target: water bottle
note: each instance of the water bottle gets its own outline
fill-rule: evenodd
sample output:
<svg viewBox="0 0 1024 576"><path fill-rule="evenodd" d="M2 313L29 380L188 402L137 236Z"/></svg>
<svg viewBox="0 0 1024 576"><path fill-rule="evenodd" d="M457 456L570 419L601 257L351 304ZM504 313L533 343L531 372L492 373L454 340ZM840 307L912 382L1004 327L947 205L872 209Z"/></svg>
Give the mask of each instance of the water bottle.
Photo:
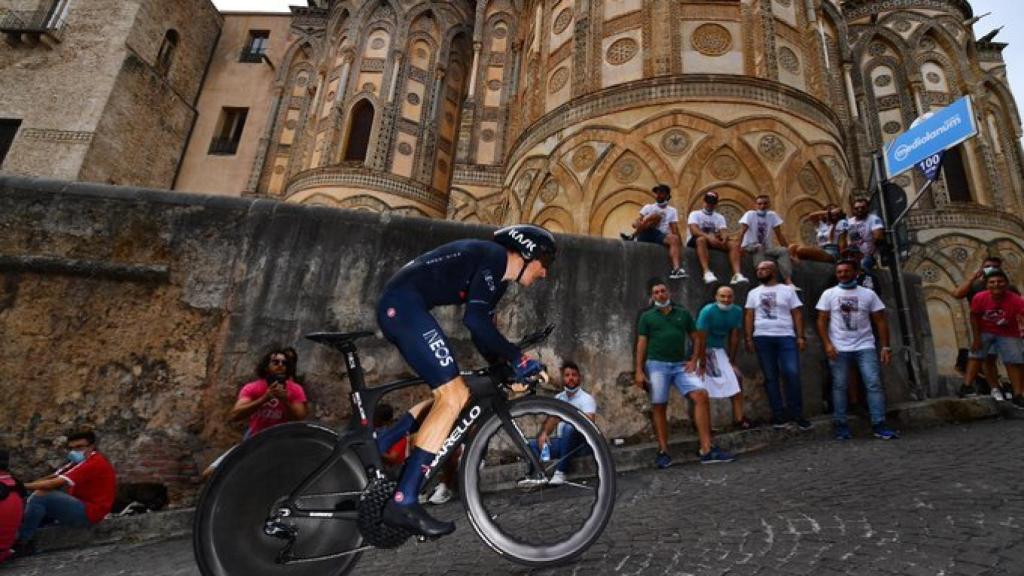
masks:
<svg viewBox="0 0 1024 576"><path fill-rule="evenodd" d="M541 455L540 458L542 462L548 462L551 458L550 443L546 443L541 451Z"/></svg>

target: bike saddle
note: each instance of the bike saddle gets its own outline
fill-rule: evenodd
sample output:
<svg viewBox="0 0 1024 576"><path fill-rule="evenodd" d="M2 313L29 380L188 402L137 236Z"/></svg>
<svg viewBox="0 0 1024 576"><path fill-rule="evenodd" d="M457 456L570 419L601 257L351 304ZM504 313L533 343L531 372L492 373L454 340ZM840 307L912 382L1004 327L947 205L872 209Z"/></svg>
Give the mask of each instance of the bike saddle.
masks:
<svg viewBox="0 0 1024 576"><path fill-rule="evenodd" d="M338 346L354 342L359 339L376 335L374 331L365 331L341 332L316 332L305 335L306 338L315 342L331 346Z"/></svg>

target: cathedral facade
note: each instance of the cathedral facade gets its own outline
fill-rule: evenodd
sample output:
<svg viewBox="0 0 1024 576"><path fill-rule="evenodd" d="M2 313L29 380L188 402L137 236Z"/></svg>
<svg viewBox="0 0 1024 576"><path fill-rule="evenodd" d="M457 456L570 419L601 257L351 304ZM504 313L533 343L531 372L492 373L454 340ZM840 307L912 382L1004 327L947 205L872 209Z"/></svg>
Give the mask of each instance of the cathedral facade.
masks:
<svg viewBox="0 0 1024 576"><path fill-rule="evenodd" d="M707 189L720 193L720 209L734 227L759 193L771 196L789 237L814 241L807 214L866 193L873 155L921 115L970 94L981 133L947 154L942 180L910 214L911 249L906 268L923 278L938 359L950 358L969 342L967 307L950 296L956 285L975 272L986 253L1000 254L1017 283L1024 273L1024 188L1020 118L1008 85L1001 43L974 34L978 20L967 0L312 0L286 14L226 13L198 17L220 28L194 107L197 117L178 157L178 170L163 186L183 191L268 197L283 201L493 224L532 222L558 232L616 238L632 221L657 182L669 184L680 213L694 209ZM907 173L894 179L911 197L925 183L918 174ZM17 160L18 172L33 173L29 160ZM77 0L65 0L71 22ZM18 159L18 138L10 152Z"/></svg>

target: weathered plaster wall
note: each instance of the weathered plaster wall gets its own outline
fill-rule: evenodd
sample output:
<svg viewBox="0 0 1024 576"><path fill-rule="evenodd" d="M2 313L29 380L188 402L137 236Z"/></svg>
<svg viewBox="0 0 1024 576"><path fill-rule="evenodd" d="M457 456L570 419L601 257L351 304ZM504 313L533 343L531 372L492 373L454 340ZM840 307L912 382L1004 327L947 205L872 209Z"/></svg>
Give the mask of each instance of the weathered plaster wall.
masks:
<svg viewBox="0 0 1024 576"><path fill-rule="evenodd" d="M225 415L263 348L273 341L296 345L314 419L339 425L347 416L346 384L333 376L342 368L336 353L301 340L301 334L324 329L354 330L373 326L373 306L384 282L405 262L424 250L461 237L487 237L490 228L456 223L254 200L0 177L0 350L0 381L5 382L5 401L0 404L0 436L6 435L20 472L43 472L62 454L55 438L71 428L94 427L125 481L155 480L168 483L179 504L195 491L197 470L240 436L240 426L224 423ZM498 323L513 336L555 321L558 328L540 356L551 366L571 357L583 367L586 386L598 397L601 426L609 436L649 439L646 396L630 385L636 313L646 304L646 280L667 270L661 248L576 236L561 236L562 253L548 281L530 292L509 289ZM370 339L363 349L370 382L387 381L407 371L396 352L381 339ZM804 358L805 402L811 415L821 411L823 360L814 334ZM456 355L465 366L479 364L455 309L438 312L455 341ZM676 284L675 299L694 312L711 297L711 289L693 280ZM826 284L827 268L808 265L798 275L806 303L814 303ZM767 418L767 407L760 385L750 383L750 403L753 418ZM890 401L907 398L905 379L892 370L887 378ZM729 422L728 402L715 402L715 422ZM683 425L685 410L673 396L673 426ZM745 355L741 363L745 374L757 374L753 355ZM714 261L720 277L726 273L724 260Z"/></svg>

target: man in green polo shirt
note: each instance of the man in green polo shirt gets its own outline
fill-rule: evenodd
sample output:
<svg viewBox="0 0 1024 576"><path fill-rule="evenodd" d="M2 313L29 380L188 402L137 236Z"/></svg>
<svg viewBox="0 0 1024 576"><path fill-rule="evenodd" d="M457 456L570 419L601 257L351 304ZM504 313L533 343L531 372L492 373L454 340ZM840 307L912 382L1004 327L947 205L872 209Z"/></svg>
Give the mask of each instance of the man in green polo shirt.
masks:
<svg viewBox="0 0 1024 576"><path fill-rule="evenodd" d="M701 464L733 461L734 456L713 446L711 442L709 397L701 383L697 358L687 354L687 341L698 333L693 318L686 310L672 304L667 284L659 280L651 283L652 307L639 317L636 350L635 385L639 388L648 390L651 400L653 425L660 449L655 462L657 467L663 469L671 466L671 458L668 452L667 423L667 405L670 386L675 386L683 396L694 402L694 422L699 436Z"/></svg>

